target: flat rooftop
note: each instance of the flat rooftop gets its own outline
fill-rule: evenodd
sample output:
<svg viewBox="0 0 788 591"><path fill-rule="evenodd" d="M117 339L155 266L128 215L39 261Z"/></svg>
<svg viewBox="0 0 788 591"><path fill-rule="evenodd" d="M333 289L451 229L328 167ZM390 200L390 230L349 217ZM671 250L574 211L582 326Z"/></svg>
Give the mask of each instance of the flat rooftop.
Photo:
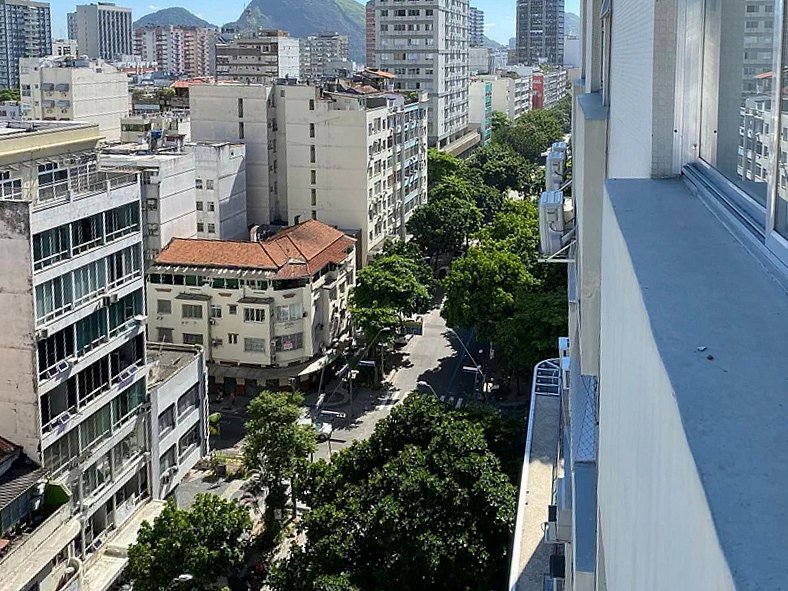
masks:
<svg viewBox="0 0 788 591"><path fill-rule="evenodd" d="M73 121L53 121L27 120L25 121L0 121L0 140L4 137L22 135L40 132L53 131L63 129L76 129L86 127L97 126L89 122Z"/></svg>
<svg viewBox="0 0 788 591"><path fill-rule="evenodd" d="M173 376L193 362L199 351L198 347L165 343L149 343L146 352L146 360L150 371L148 383L149 388L167 381Z"/></svg>

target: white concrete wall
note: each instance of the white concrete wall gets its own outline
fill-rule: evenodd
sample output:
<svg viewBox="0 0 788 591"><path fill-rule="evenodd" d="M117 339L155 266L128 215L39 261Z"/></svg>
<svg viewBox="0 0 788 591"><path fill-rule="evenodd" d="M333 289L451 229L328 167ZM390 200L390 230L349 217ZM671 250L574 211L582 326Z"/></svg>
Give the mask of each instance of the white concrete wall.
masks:
<svg viewBox="0 0 788 591"><path fill-rule="evenodd" d="M246 187L245 146L241 144L218 143L214 144L204 143L187 146L187 150L191 151L195 154L196 175L202 182L202 189L196 188L196 199L203 203L203 209L196 212L198 224L203 223L203 233L198 230L197 236L201 238L229 240L247 240L249 235L246 212ZM209 231L208 224L213 224L215 231L212 235ZM212 189L208 189L209 179L213 185Z"/></svg>
<svg viewBox="0 0 788 591"><path fill-rule="evenodd" d="M3 329L0 333L0 432L2 436L23 447L26 454L33 458L39 458L40 418L37 388L36 351L34 337L34 299L33 295L31 233L29 212L30 204L23 202L0 201L0 305L0 309L6 312L2 317Z"/></svg>
<svg viewBox="0 0 788 591"><path fill-rule="evenodd" d="M599 473L598 490L599 528L604 540L604 569L608 590L631 589L641 591L679 589L726 591L735 589L729 568L722 553L698 470L688 445L672 387L656 345L640 291L640 287L612 208L606 195L603 214L602 275L603 279L599 429Z"/></svg>
<svg viewBox="0 0 788 591"><path fill-rule="evenodd" d="M246 144L247 220L249 224L266 224L272 221L277 188L269 173L269 146L268 111L267 102L271 93L271 86L221 84L217 85L197 85L190 88L191 131L193 141L216 141ZM238 99L243 99L243 117L238 116ZM244 124L244 138L240 137L239 122Z"/></svg>

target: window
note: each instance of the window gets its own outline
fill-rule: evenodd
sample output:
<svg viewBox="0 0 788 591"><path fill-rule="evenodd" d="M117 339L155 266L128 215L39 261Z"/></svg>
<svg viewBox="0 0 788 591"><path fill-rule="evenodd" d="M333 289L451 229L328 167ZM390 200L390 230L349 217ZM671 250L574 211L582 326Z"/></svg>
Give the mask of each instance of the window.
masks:
<svg viewBox="0 0 788 591"><path fill-rule="evenodd" d="M303 348L303 333L295 333L295 334L279 336L275 338L275 343L276 351L289 351Z"/></svg>
<svg viewBox="0 0 788 591"><path fill-rule="evenodd" d="M103 243L103 214L99 214L81 219L71 224L71 229L73 245L73 252L76 254L86 251Z"/></svg>
<svg viewBox="0 0 788 591"><path fill-rule="evenodd" d="M316 172L315 170L311 170L310 173L310 180L311 184L316 184Z"/></svg>
<svg viewBox="0 0 788 591"><path fill-rule="evenodd" d="M158 335L158 339L157 337L158 342L163 343L173 343L173 329L167 328L158 327L157 329Z"/></svg>
<svg viewBox="0 0 788 591"><path fill-rule="evenodd" d="M196 201L196 210L199 211L203 211L203 202L201 201Z"/></svg>
<svg viewBox="0 0 788 591"><path fill-rule="evenodd" d="M166 300L158 299L157 302L157 314L172 314L172 303L170 300Z"/></svg>
<svg viewBox="0 0 788 591"><path fill-rule="evenodd" d="M210 317L213 318L222 318L222 306L220 305L211 305L210 313Z"/></svg>
<svg viewBox="0 0 788 591"><path fill-rule="evenodd" d="M177 403L178 409L178 418L182 417L193 409L198 407L199 403L199 396L198 385L195 384L184 394L179 398Z"/></svg>
<svg viewBox="0 0 788 591"><path fill-rule="evenodd" d="M237 107L238 117L243 119L244 115L244 103L243 98L238 98Z"/></svg>
<svg viewBox="0 0 788 591"><path fill-rule="evenodd" d="M182 304L182 318L195 319L201 319L203 316L203 310L202 306L198 305L188 304Z"/></svg>
<svg viewBox="0 0 788 591"><path fill-rule="evenodd" d="M197 232L204 232L205 225L201 222L198 222L197 225Z"/></svg>
<svg viewBox="0 0 788 591"><path fill-rule="evenodd" d="M215 224L211 223L209 223L208 225L207 223L208 233L210 234L214 234L215 232Z"/></svg>
<svg viewBox="0 0 788 591"><path fill-rule="evenodd" d="M286 322L303 318L303 304L299 302L287 305L276 307L276 318L277 322Z"/></svg>
<svg viewBox="0 0 788 591"><path fill-rule="evenodd" d="M36 319L39 321L47 321L57 317L63 314L72 307L73 303L70 275L57 277L35 288L36 312Z"/></svg>
<svg viewBox="0 0 788 591"><path fill-rule="evenodd" d="M198 189L203 189L203 183L202 179L196 179L195 182L195 187ZM199 201L198 204L198 209L201 209L201 205Z"/></svg>
<svg viewBox="0 0 788 591"><path fill-rule="evenodd" d="M21 179L12 179L10 171L0 173L0 199L20 200L22 197L22 190Z"/></svg>
<svg viewBox="0 0 788 591"><path fill-rule="evenodd" d="M132 279L141 275L141 255L139 246L135 245L126 248L107 257L107 284L111 288L124 284Z"/></svg>
<svg viewBox="0 0 788 591"><path fill-rule="evenodd" d="M167 434L175 427L175 404L171 405L158 416L159 432L160 438Z"/></svg>
<svg viewBox="0 0 788 591"><path fill-rule="evenodd" d="M238 125L238 133L239 139L245 139L245 135L244 124L243 122L239 122Z"/></svg>
<svg viewBox="0 0 788 591"><path fill-rule="evenodd" d="M244 352L265 352L265 339L255 338L244 338Z"/></svg>
<svg viewBox="0 0 788 591"><path fill-rule="evenodd" d="M170 468L176 465L176 447L177 446L173 445L161 456L160 461L160 474L162 475Z"/></svg>
<svg viewBox="0 0 788 591"><path fill-rule="evenodd" d="M68 226L62 226L33 235L33 246L34 268L40 270L70 257L70 235Z"/></svg>
<svg viewBox="0 0 788 591"><path fill-rule="evenodd" d="M252 308L244 307L244 322L249 322L260 323L265 321L265 310L258 308Z"/></svg>
<svg viewBox="0 0 788 591"><path fill-rule="evenodd" d="M183 333L183 344L192 345L203 345L203 334L195 334Z"/></svg>
<svg viewBox="0 0 788 591"><path fill-rule="evenodd" d="M138 204L133 203L111 210L105 213L105 237L106 241L110 241L128 234L139 231L139 217L140 213ZM148 201L148 209L155 209L158 205L157 200L152 199Z"/></svg>
<svg viewBox="0 0 788 591"><path fill-rule="evenodd" d="M74 305L78 305L95 298L99 292L103 291L105 284L105 266L104 261L96 261L96 262L86 265L75 270L73 274Z"/></svg>
<svg viewBox="0 0 788 591"><path fill-rule="evenodd" d="M317 203L317 196L316 189L312 187L311 192L311 205L316 207Z"/></svg>
<svg viewBox="0 0 788 591"><path fill-rule="evenodd" d="M209 190L213 190L214 188L214 183L213 179L207 179L206 182L206 189Z"/></svg>
<svg viewBox="0 0 788 591"><path fill-rule="evenodd" d="M229 314L232 315L236 315L237 313L237 305L229 305L228 308Z"/></svg>
<svg viewBox="0 0 788 591"><path fill-rule="evenodd" d="M316 149L314 145L310 145L310 161L311 163L315 163L316 159Z"/></svg>
<svg viewBox="0 0 788 591"><path fill-rule="evenodd" d="M214 212L215 210L215 203L213 202L207 202L207 210L210 212Z"/></svg>
<svg viewBox="0 0 788 591"><path fill-rule="evenodd" d="M310 138L314 138L315 136L315 125L314 123L310 123L309 126L309 136Z"/></svg>
<svg viewBox="0 0 788 591"><path fill-rule="evenodd" d="M236 333L228 333L228 344L237 344L238 342L238 336L240 336Z"/></svg>
<svg viewBox="0 0 788 591"><path fill-rule="evenodd" d="M310 99L309 102L309 109L310 111L314 111L315 109L315 101L314 99Z"/></svg>
<svg viewBox="0 0 788 591"><path fill-rule="evenodd" d="M199 442L199 436L198 425L196 425L180 438L178 446L179 446L179 455L181 460L188 454L198 446Z"/></svg>

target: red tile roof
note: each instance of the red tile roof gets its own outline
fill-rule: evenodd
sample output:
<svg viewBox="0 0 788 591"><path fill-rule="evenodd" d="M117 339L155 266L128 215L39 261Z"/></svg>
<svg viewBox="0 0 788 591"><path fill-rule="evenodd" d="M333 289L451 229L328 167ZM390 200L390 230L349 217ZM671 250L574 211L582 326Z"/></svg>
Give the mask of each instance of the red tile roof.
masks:
<svg viewBox="0 0 788 591"><path fill-rule="evenodd" d="M21 449L21 447L6 439L0 436L0 462L6 457L12 454Z"/></svg>
<svg viewBox="0 0 788 591"><path fill-rule="evenodd" d="M259 243L174 238L155 260L155 264L264 270L274 273L274 279L284 279L309 277L330 263L339 264L345 260L355 241L340 231L317 220L308 220L300 224L285 229L268 239Z"/></svg>

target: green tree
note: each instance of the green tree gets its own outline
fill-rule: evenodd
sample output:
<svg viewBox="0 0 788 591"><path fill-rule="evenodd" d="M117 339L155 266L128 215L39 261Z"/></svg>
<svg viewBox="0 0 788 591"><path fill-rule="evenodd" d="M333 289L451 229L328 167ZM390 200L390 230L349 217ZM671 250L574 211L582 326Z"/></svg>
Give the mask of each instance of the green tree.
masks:
<svg viewBox="0 0 788 591"><path fill-rule="evenodd" d="M407 223L408 232L413 236L413 240L432 261L436 267L440 256L445 254L454 255L459 252L470 236L480 229L482 218L482 213L474 202L461 197L450 195L427 203L417 208Z"/></svg>
<svg viewBox="0 0 788 591"><path fill-rule="evenodd" d="M476 327L481 338L488 340L494 335L497 323L511 316L514 310L515 294L521 289L535 282L520 257L510 252L499 250L493 243L470 248L465 256L454 261L449 274L444 281L445 289L445 302L441 313L450 326L466 328Z"/></svg>
<svg viewBox="0 0 788 591"><path fill-rule="evenodd" d="M248 511L234 501L227 501L216 495L208 494L198 494L191 509L187 510L178 509L172 501L167 503L160 515L154 519L153 525L146 521L141 525L136 543L129 547L127 572L137 591L160 591L169 587L173 579L183 574L191 574L194 578L190 584L193 589L213 588L218 579L233 574L244 562L251 532L251 521Z"/></svg>
<svg viewBox="0 0 788 591"><path fill-rule="evenodd" d="M504 128L493 134L494 141L507 146L527 160L536 163L541 162L541 155L550 147L552 143L562 138L564 134L563 123L557 115L550 110L536 109L522 114L511 126Z"/></svg>
<svg viewBox="0 0 788 591"><path fill-rule="evenodd" d="M463 171L462 175L451 175L446 177L438 184L431 189L429 198L431 202L436 202L451 198L460 198L475 204L482 214L482 223L488 223L502 207L505 200L502 190L486 185L484 179L478 168L469 166Z"/></svg>
<svg viewBox="0 0 788 591"><path fill-rule="evenodd" d="M273 392L264 390L249 402L247 411L249 418L245 425L246 433L244 449L244 462L247 468L256 472L259 480L259 485L268 492L266 504L268 508L283 508L285 503L286 480L293 482L296 475L302 470L316 447L315 433L310 426L297 423L302 414L303 396L298 392ZM291 487L293 498L293 511L295 511L295 487Z"/></svg>
<svg viewBox="0 0 788 591"><path fill-rule="evenodd" d="M535 204L530 201L517 201L509 200L504 205L502 211L498 213L491 223L484 227L479 234L481 244L490 244L495 243L498 250L504 250L518 256L524 263L529 272L536 263L538 258L540 241L539 233L538 210Z"/></svg>
<svg viewBox="0 0 788 591"><path fill-rule="evenodd" d="M406 316L426 312L430 307L432 296L431 292L432 282L424 283L423 263L417 262L404 256L385 254L376 258L357 273L356 285L352 293L352 306L362 308L390 308Z"/></svg>
<svg viewBox="0 0 788 591"><path fill-rule="evenodd" d="M351 307L350 313L354 328L363 334L364 341L371 347L373 339L379 342L390 340L394 337L395 329L401 325L401 319L397 311L393 308L377 307ZM389 332L384 332L387 328Z"/></svg>
<svg viewBox="0 0 788 591"><path fill-rule="evenodd" d="M414 393L377 425L370 439L358 442L336 455L330 464L322 462L312 466L303 486L310 509L303 519L306 544L293 550L290 557L276 567L267 582L274 591L288 591L320 589L398 591L493 589L505 584L508 568L507 556L515 517L515 488L501 470L499 459L489 450L483 427L454 413L434 398Z"/></svg>
<svg viewBox="0 0 788 591"><path fill-rule="evenodd" d="M529 171L529 163L507 146L499 144L490 144L474 152L467 162L469 167L479 170L485 184L494 187L501 192L512 190L521 191L526 181L526 177Z"/></svg>
<svg viewBox="0 0 788 591"><path fill-rule="evenodd" d="M443 181L446 177L454 175L459 175L463 170L465 166L463 162L457 158L443 151L432 148L428 150L428 181L431 186L438 184Z"/></svg>
<svg viewBox="0 0 788 591"><path fill-rule="evenodd" d="M499 111L493 111L491 117L491 129L493 134L497 133L504 129L511 127L512 123L511 119L509 118L507 114Z"/></svg>
<svg viewBox="0 0 788 591"><path fill-rule="evenodd" d="M2 89L0 92L0 101L10 101L19 102L21 98L19 89Z"/></svg>

